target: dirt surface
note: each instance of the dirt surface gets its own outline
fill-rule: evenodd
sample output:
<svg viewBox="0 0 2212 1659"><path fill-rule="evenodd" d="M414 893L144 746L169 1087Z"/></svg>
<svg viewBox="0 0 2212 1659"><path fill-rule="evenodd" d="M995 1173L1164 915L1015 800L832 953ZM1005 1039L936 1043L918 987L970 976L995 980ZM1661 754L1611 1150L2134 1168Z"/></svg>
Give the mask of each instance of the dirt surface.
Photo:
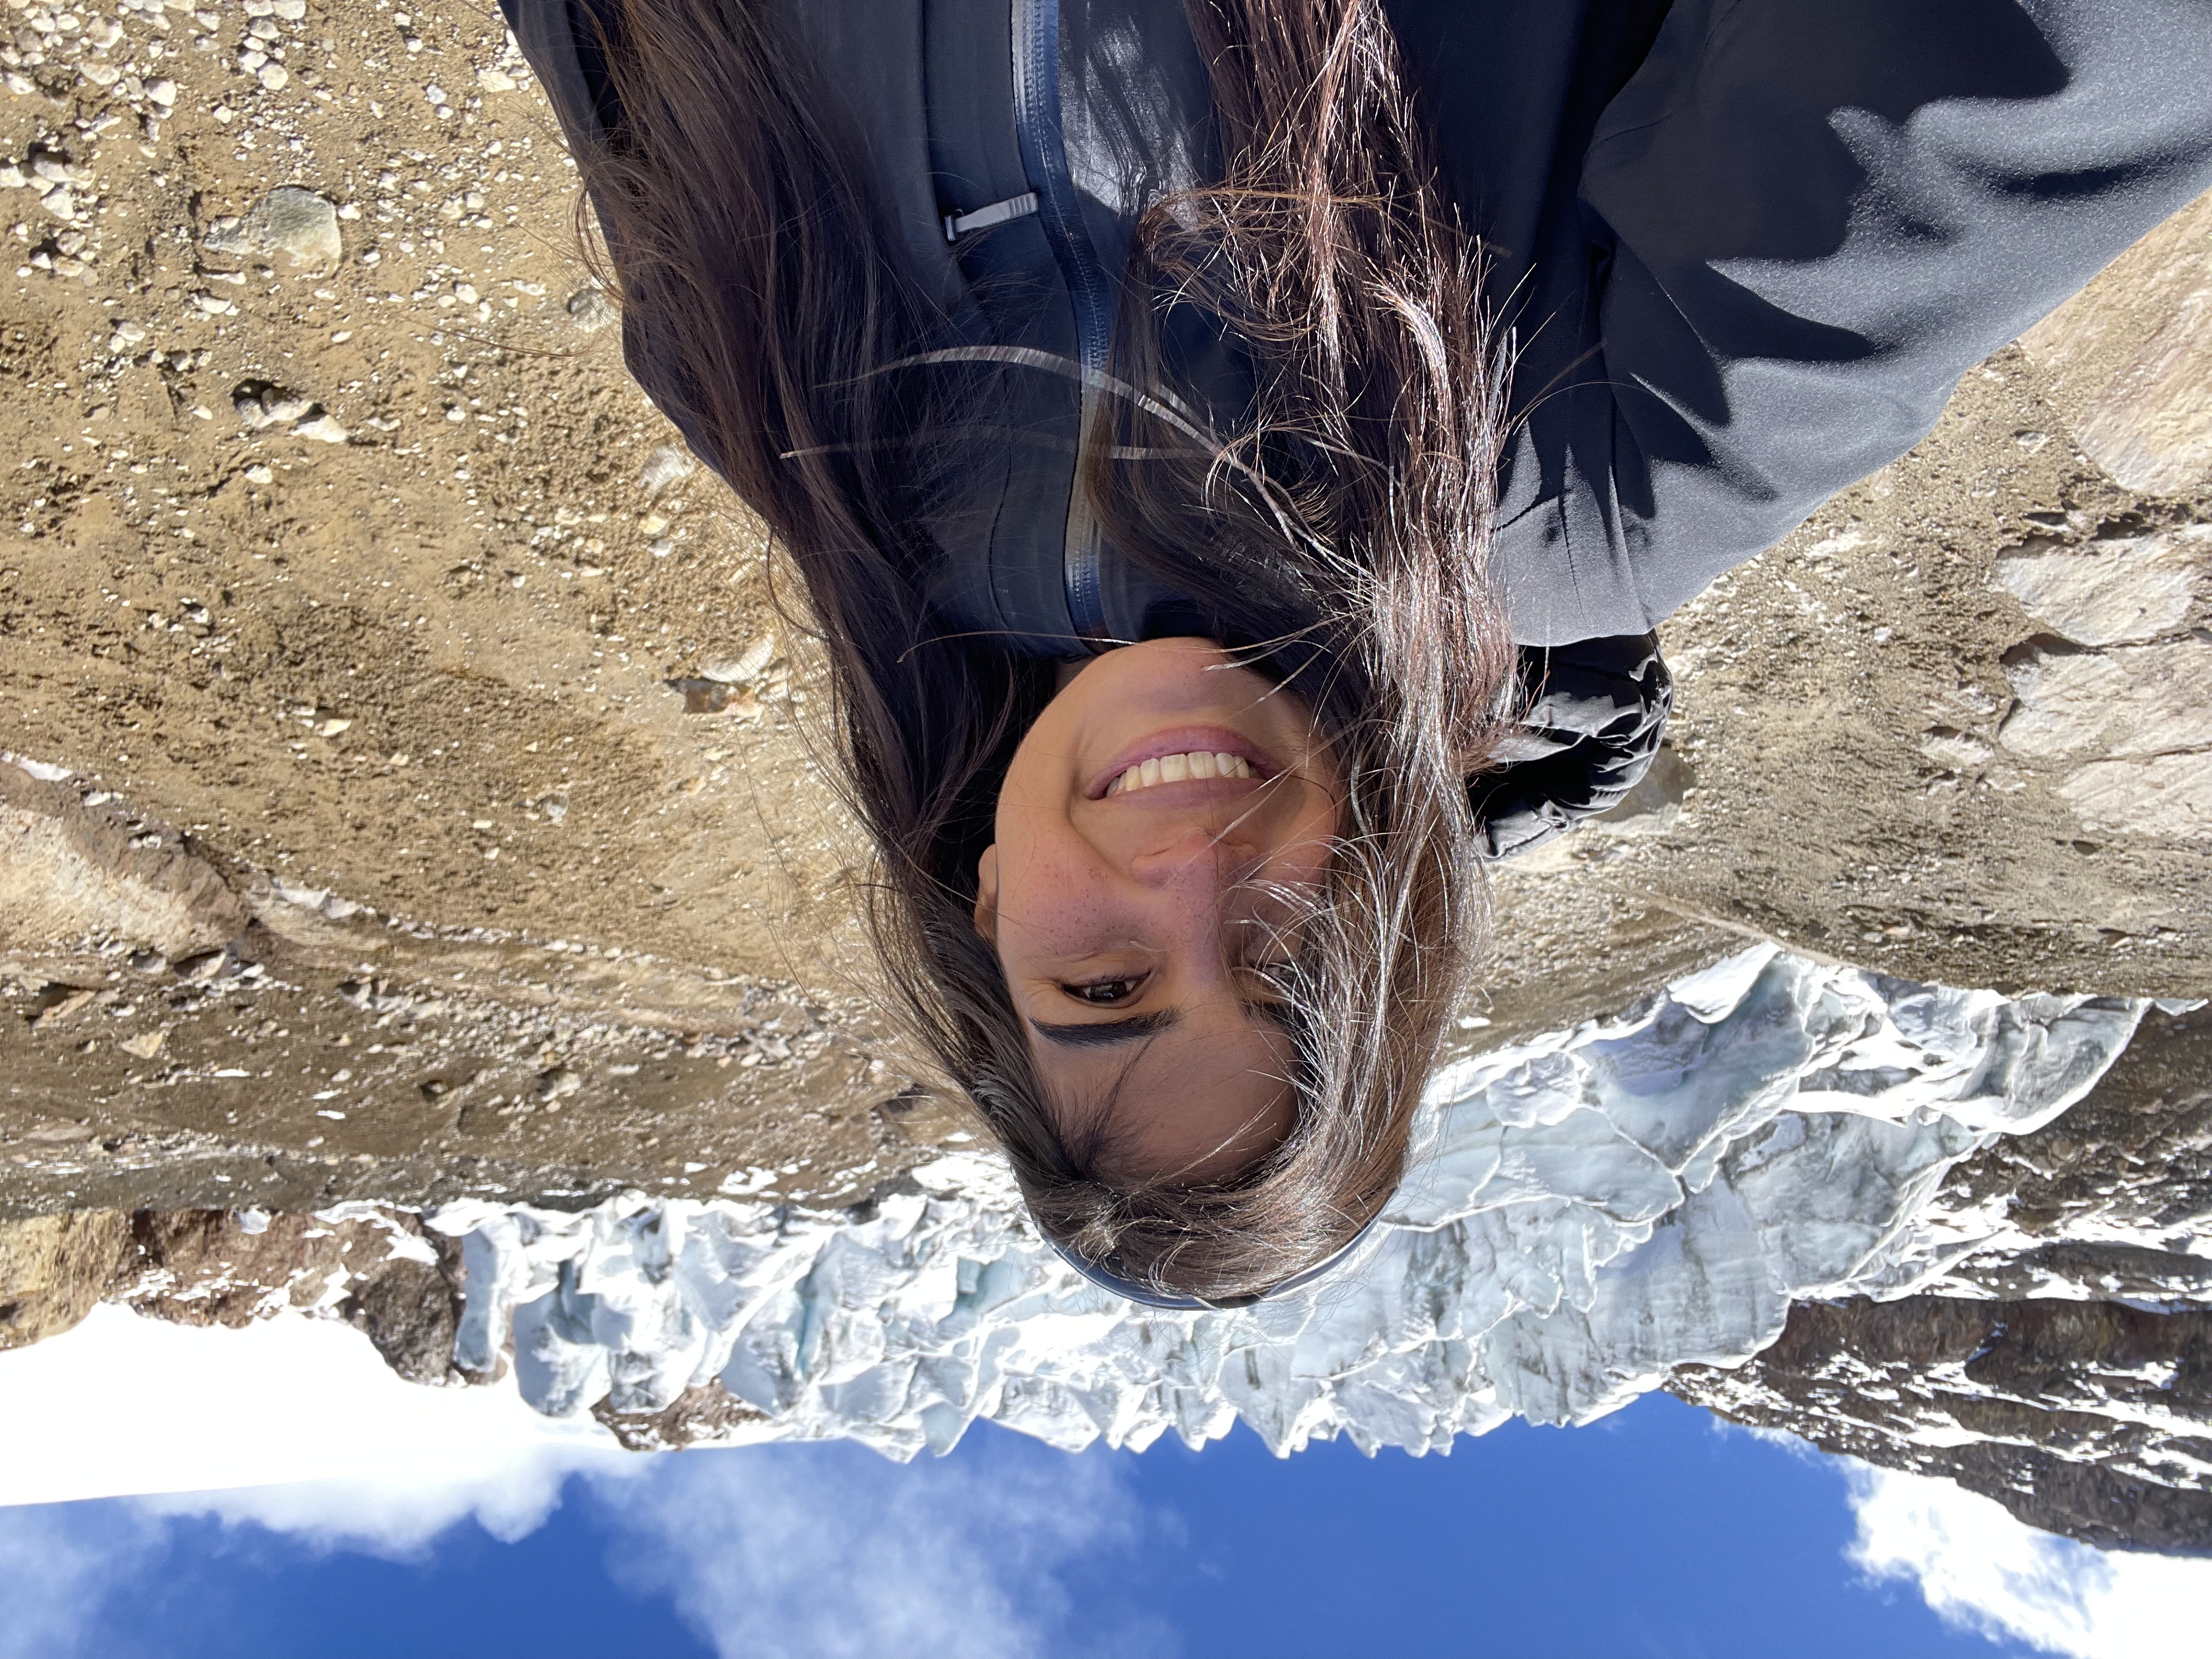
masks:
<svg viewBox="0 0 2212 1659"><path fill-rule="evenodd" d="M860 854L811 755L805 644L777 619L763 537L623 375L611 312L574 253L574 179L544 103L489 7L351 8L265 0L204 12L127 4L107 20L10 3L0 138L18 265L0 277L0 347L18 395L0 409L0 1213L249 1205L296 1211L340 1198L596 1197L620 1187L854 1198L965 1127L915 1093L874 1006L852 922ZM1668 626L1681 710L1662 769L1624 817L1500 874L1495 964L1468 1045L1598 1013L1753 938L1950 983L2195 995L2209 990L2204 740L2170 744L2148 690L2104 702L2140 714L2076 744L2011 723L2092 670L2136 686L2192 683L2209 605L2197 543L2173 542L2185 602L2146 639L2079 641L1994 579L2008 554L2103 556L2212 519L2191 353L2205 349L2209 222L2191 222L2046 330L1968 375L1936 435Z"/></svg>
<svg viewBox="0 0 2212 1659"><path fill-rule="evenodd" d="M0 744L33 764L4 769L11 890L0 898L10 1007L0 1204L210 1201L244 1186L287 1205L351 1193L712 1185L732 1173L860 1172L904 1139L867 1109L895 1097L850 969L853 850L799 731L806 695L772 604L759 528L699 473L621 368L612 313L575 257L574 176L546 108L490 9L288 9L125 11L105 51L100 20L13 8L18 44L0 151L19 159L18 273L0 283L0 341L21 393L0 416L12 469L0 545ZM291 190L302 255L263 245ZM283 74L240 67L257 38Z"/></svg>

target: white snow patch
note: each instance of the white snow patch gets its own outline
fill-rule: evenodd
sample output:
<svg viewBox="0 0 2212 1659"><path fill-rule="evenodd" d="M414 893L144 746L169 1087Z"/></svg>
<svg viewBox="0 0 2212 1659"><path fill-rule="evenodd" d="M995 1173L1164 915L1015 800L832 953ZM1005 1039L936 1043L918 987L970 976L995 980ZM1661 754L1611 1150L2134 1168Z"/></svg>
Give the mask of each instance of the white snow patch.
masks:
<svg viewBox="0 0 2212 1659"><path fill-rule="evenodd" d="M1279 1454L1341 1433L1362 1447L1431 1450L1509 1419L1583 1423L1626 1404L1682 1363L1739 1364L1774 1340L1795 1297L1908 1294L1973 1248L1976 1224L1929 1216L1927 1202L1952 1164L1997 1135L2039 1128L2084 1095L2132 1037L2142 1001L1948 990L1808 962L1761 946L1683 981L1634 1012L1463 1061L1437 1076L1425 1114L1422 1161L1356 1263L1312 1290L1234 1313L1164 1313L1135 1307L1079 1279L1037 1239L1003 1164L981 1153L943 1158L865 1219L761 1201L658 1200L634 1193L577 1214L469 1201L427 1218L462 1242L468 1294L458 1358L485 1370L510 1346L522 1397L554 1418L573 1418L610 1396L617 1411L659 1410L711 1378L770 1414L747 1439L854 1438L897 1458L948 1449L980 1417L1071 1449L1097 1440L1142 1448L1170 1428L1196 1446L1244 1419Z"/></svg>

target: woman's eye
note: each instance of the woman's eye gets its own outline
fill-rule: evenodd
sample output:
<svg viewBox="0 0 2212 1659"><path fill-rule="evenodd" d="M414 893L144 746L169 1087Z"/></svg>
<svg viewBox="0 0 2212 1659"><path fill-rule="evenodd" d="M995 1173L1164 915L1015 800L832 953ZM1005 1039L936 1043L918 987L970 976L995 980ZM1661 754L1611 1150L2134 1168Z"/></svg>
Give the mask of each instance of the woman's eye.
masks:
<svg viewBox="0 0 2212 1659"><path fill-rule="evenodd" d="M1061 988L1076 1000L1096 1006L1116 1006L1133 998L1142 981L1139 979L1125 978L1065 985Z"/></svg>

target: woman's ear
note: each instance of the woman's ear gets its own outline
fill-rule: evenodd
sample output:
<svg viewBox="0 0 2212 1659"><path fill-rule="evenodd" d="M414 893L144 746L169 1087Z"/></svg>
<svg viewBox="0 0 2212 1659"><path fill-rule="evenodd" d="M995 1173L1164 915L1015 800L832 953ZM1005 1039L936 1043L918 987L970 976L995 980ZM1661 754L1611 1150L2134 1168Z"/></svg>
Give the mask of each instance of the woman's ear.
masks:
<svg viewBox="0 0 2212 1659"><path fill-rule="evenodd" d="M982 852L978 862L978 893L974 914L975 931L995 947L999 890L999 863L997 848L994 842Z"/></svg>

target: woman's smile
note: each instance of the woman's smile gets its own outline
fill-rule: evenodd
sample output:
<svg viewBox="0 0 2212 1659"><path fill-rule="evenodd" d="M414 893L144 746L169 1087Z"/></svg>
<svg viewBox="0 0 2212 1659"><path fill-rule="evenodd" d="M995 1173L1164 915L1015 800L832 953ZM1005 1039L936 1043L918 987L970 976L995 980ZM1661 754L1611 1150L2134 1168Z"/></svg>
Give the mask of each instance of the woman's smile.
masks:
<svg viewBox="0 0 2212 1659"><path fill-rule="evenodd" d="M1188 781L1258 782L1274 777L1283 769L1248 734L1221 726L1181 726L1152 732L1126 746L1094 777L1085 793L1093 799ZM1248 790L1213 792L1201 799L1231 798Z"/></svg>

